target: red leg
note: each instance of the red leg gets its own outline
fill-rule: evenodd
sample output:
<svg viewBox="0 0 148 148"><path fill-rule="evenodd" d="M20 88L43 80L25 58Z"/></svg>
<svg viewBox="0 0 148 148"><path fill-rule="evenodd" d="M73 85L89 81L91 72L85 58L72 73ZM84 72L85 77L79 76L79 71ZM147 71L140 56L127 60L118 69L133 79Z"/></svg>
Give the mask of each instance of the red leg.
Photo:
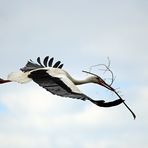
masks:
<svg viewBox="0 0 148 148"><path fill-rule="evenodd" d="M4 80L0 78L0 84L11 82L10 80Z"/></svg>

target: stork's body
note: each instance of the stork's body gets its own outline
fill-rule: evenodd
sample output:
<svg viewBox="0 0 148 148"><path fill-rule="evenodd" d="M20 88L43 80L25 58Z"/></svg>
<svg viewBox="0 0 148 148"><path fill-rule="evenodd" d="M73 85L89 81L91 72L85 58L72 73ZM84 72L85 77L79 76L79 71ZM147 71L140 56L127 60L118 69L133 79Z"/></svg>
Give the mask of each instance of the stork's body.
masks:
<svg viewBox="0 0 148 148"><path fill-rule="evenodd" d="M72 98L84 100L88 100L97 105L101 107L109 107L118 105L122 103L122 102L128 107L124 102L121 97L117 94L115 90L98 76L96 75L92 75L82 80L78 80L74 79L71 75L64 70L62 69L63 65L60 61L57 61L53 66L53 58L49 59L48 55L44 60L42 64L39 57L38 56L37 61L39 63L34 63L32 60L28 61L25 67L21 68L19 72L11 73L8 76L7 80L0 79L0 84L10 82L26 83L32 81L32 80L45 89L55 95L59 95L59 96ZM86 95L82 93L76 85L86 84L87 83L93 83L98 84L116 93L119 98L120 99L110 102L106 102L103 100L94 100ZM128 109L131 111L129 108Z"/></svg>
<svg viewBox="0 0 148 148"><path fill-rule="evenodd" d="M7 80L11 82L14 81L12 82L17 82L22 84L25 83L32 81L32 76L34 79L34 75L35 77L39 77L39 79L42 79L46 74L46 78L48 75L54 78L56 78L62 81L71 89L72 89L72 91L77 93L81 93L81 92L76 85L79 85L89 83L93 83L97 82L96 78L94 76L90 76L82 80L79 80L75 79L68 73L64 70L63 69L55 68L49 67L51 68L44 67L46 68L40 68L33 70L32 70L28 72L22 72L22 71L10 73L8 76Z"/></svg>
<svg viewBox="0 0 148 148"><path fill-rule="evenodd" d="M104 101L102 100L96 101L94 100L82 93L76 85L79 85L89 83L97 83L97 81L94 76L90 76L82 80L77 80L70 76L71 75L64 70L60 68L46 67L45 68L41 68L35 69L28 71L24 72L22 71L11 73L8 76L7 81L12 82L17 82L22 84L25 83L32 81L32 80L44 88L48 91L50 91L52 94L57 95L64 97L77 98L77 99L86 100L90 100L91 102L100 104L100 106L103 105Z"/></svg>

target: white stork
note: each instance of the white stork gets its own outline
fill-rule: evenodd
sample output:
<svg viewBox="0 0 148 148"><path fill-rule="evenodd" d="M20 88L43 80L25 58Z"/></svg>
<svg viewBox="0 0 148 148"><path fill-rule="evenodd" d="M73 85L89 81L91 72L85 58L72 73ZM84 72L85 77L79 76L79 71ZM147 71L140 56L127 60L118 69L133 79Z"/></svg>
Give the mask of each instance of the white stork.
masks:
<svg viewBox="0 0 148 148"><path fill-rule="evenodd" d="M39 56L37 59L37 63L33 62L32 60L28 61L25 67L21 68L19 72L14 72L9 74L6 80L0 78L0 84L11 82L17 82L22 84L25 83L29 82L32 80L44 88L48 91L55 95L72 98L84 100L88 100L97 105L101 107L110 107L118 105L122 103L129 109L135 119L136 116L131 110L125 103L124 101L115 90L114 88L113 88L109 85L100 77L94 74L90 76L83 80L77 80L70 76L70 74L66 72L66 71L62 69L63 65L60 61L57 61L54 65L53 62L54 58L49 59L49 56L46 56L43 61L43 63L42 64ZM76 85L86 84L87 83L94 83L102 86L114 92L114 93L120 98L116 100L111 102L106 102L103 100L94 100L86 95L82 93Z"/></svg>

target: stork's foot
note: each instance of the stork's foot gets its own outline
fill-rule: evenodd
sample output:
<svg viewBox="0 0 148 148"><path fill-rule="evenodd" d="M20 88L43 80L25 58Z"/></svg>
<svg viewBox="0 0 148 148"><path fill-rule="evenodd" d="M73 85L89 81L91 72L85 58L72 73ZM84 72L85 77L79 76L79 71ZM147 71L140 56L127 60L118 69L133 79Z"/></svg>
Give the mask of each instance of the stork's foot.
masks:
<svg viewBox="0 0 148 148"><path fill-rule="evenodd" d="M12 81L1 79L0 77L0 84L11 82Z"/></svg>

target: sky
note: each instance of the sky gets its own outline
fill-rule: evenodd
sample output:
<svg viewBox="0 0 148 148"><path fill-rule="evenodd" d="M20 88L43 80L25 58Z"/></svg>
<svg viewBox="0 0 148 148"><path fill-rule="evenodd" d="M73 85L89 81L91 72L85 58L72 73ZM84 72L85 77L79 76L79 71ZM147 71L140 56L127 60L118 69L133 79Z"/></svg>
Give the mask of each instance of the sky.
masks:
<svg viewBox="0 0 148 148"><path fill-rule="evenodd" d="M90 66L98 64L107 64L107 57L109 57L111 62L111 68L116 78L113 85L118 90L125 100L135 113L137 117L135 121L127 109L123 104L110 108L101 108L96 106L90 102L55 96L40 87L36 84L32 82L23 85L15 83L0 85L0 148L38 148L42 147L47 148L123 148L140 148L138 147L147 148L148 142L148 110L147 106L148 92L148 70L145 64L148 63L148 0L126 0L122 1L118 0L53 0L12 0L0 0L0 66L1 68L0 77L5 79L10 72L17 71L26 64L27 60L31 59L35 61L39 55L42 59L48 55L56 60L61 60L64 64L63 68L70 73L73 77L81 79L87 76L81 70L89 70ZM97 99L118 99L112 93L98 86L92 84L88 84L80 87L81 91L91 97ZM95 70L99 76L102 72L99 68ZM109 76L104 75L101 76L107 80Z"/></svg>

